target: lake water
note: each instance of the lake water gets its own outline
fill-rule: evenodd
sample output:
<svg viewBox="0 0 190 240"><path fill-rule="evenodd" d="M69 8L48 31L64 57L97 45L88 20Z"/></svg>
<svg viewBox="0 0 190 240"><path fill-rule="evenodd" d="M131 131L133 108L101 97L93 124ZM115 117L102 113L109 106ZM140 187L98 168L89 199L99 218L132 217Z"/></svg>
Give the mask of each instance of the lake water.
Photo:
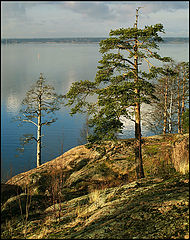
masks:
<svg viewBox="0 0 190 240"><path fill-rule="evenodd" d="M29 43L25 44L2 44L1 47L1 134L1 179L9 178L14 175L32 168L36 167L36 148L35 144L26 145L24 154L18 154L15 148L19 147L19 139L23 133L35 133L36 127L29 123L25 124L21 127L18 127L18 122L13 122L11 118L18 114L21 102L31 85L39 78L41 72L46 78L47 82L55 87L57 93L65 94L73 82L86 79L93 80L97 70L98 61L101 57L99 50L99 45L96 43L85 44L81 43L77 44L67 43ZM85 121L85 116L79 114L72 117L69 114L69 109L63 108L56 114L58 120L50 126L44 126L42 134L44 134L43 140L42 157L42 163L52 160L64 152L80 144L80 132ZM189 61L189 43L170 44L160 44L160 54L163 56L169 56L173 58L177 61ZM125 137L134 137L134 128L133 123L128 123L127 129L124 131ZM142 129L143 137L152 134Z"/></svg>

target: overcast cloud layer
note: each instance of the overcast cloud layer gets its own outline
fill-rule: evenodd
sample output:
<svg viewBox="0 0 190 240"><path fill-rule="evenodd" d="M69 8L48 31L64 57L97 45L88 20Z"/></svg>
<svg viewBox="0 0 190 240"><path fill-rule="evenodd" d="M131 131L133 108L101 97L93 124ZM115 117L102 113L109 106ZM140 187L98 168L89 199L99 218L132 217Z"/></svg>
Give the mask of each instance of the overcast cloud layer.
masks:
<svg viewBox="0 0 190 240"><path fill-rule="evenodd" d="M189 37L189 1L88 1L26 1L1 1L1 38L28 38L63 37L107 37L111 29L133 27L135 19L135 10L138 6L143 8L139 10L139 27L142 28L146 25L153 25L157 23L162 23L166 32L165 37Z"/></svg>

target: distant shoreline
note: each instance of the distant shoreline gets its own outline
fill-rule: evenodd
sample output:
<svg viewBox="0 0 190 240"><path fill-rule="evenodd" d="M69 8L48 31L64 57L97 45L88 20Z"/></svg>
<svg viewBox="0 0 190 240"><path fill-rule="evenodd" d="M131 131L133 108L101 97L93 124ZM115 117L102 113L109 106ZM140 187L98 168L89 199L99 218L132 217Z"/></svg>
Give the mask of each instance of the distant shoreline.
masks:
<svg viewBox="0 0 190 240"><path fill-rule="evenodd" d="M23 43L71 43L75 44L78 43L98 43L102 40L106 39L106 37L102 38L98 37L94 38L33 38L27 39L19 38L15 38L1 39L1 44L6 44ZM189 38L170 37L166 38L163 38L163 42L162 43L178 44L189 43Z"/></svg>

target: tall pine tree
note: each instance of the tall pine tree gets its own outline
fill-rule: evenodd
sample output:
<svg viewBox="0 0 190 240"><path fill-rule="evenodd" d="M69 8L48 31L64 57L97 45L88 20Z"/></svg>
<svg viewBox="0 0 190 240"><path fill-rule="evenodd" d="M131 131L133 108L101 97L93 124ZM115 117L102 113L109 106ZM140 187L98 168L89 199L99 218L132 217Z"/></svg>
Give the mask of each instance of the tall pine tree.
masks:
<svg viewBox="0 0 190 240"><path fill-rule="evenodd" d="M153 26L147 26L143 29L138 28L138 8L136 11L136 20L133 28L122 28L110 31L110 37L100 42L100 51L103 55L101 60L99 62L98 69L94 82L89 81L87 80L73 83L67 95L68 100L68 105L72 106L71 113L81 112L85 109L91 117L89 120L89 124L93 129L93 134L88 137L90 142L95 142L103 140L109 140L117 138L118 133L122 132L123 127L124 127L122 119L125 118L131 119L135 124L135 137L137 141L135 152L137 167L137 178L141 178L144 177L141 146L141 111L140 107L143 102L149 104L154 97L154 86L149 80L155 77L155 66L151 63L151 59L156 59L162 61L168 61L170 58L163 58L154 50L159 50L158 43L162 41L162 39L158 34L159 32L164 33L164 30L162 24L157 24ZM89 95L95 95L97 99L96 103L87 101ZM147 70L143 71L140 67L144 61L147 63Z"/></svg>

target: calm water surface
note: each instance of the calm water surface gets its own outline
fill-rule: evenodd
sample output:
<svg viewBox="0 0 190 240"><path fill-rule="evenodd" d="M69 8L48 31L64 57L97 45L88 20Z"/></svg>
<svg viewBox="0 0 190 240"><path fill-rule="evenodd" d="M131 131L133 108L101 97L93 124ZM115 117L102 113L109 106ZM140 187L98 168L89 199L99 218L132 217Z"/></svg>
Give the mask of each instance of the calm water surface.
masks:
<svg viewBox="0 0 190 240"><path fill-rule="evenodd" d="M19 139L23 133L35 133L36 127L29 123L25 124L21 127L18 127L18 123L12 121L12 117L17 116L21 102L29 88L39 78L39 74L42 72L46 78L47 82L55 87L57 93L65 94L73 82L86 79L93 80L97 70L98 61L101 57L99 51L99 45L95 43L87 44L76 44L66 43L62 44L56 43L29 43L27 44L13 44L1 45L1 127L1 177L6 178L35 167L36 165L36 148L35 144L26 145L24 154L18 154L15 148L19 147ZM78 145L80 140L80 132L83 126L85 120L85 116L79 114L72 117L69 114L69 109L63 108L56 114L58 120L49 127L43 126L43 133L42 163L49 161L66 151ZM177 61L188 61L189 44L161 44L160 54L163 56L171 56ZM134 128L133 124L128 122L126 131L124 131L125 137L134 137ZM143 131L143 136L151 135L151 132Z"/></svg>

